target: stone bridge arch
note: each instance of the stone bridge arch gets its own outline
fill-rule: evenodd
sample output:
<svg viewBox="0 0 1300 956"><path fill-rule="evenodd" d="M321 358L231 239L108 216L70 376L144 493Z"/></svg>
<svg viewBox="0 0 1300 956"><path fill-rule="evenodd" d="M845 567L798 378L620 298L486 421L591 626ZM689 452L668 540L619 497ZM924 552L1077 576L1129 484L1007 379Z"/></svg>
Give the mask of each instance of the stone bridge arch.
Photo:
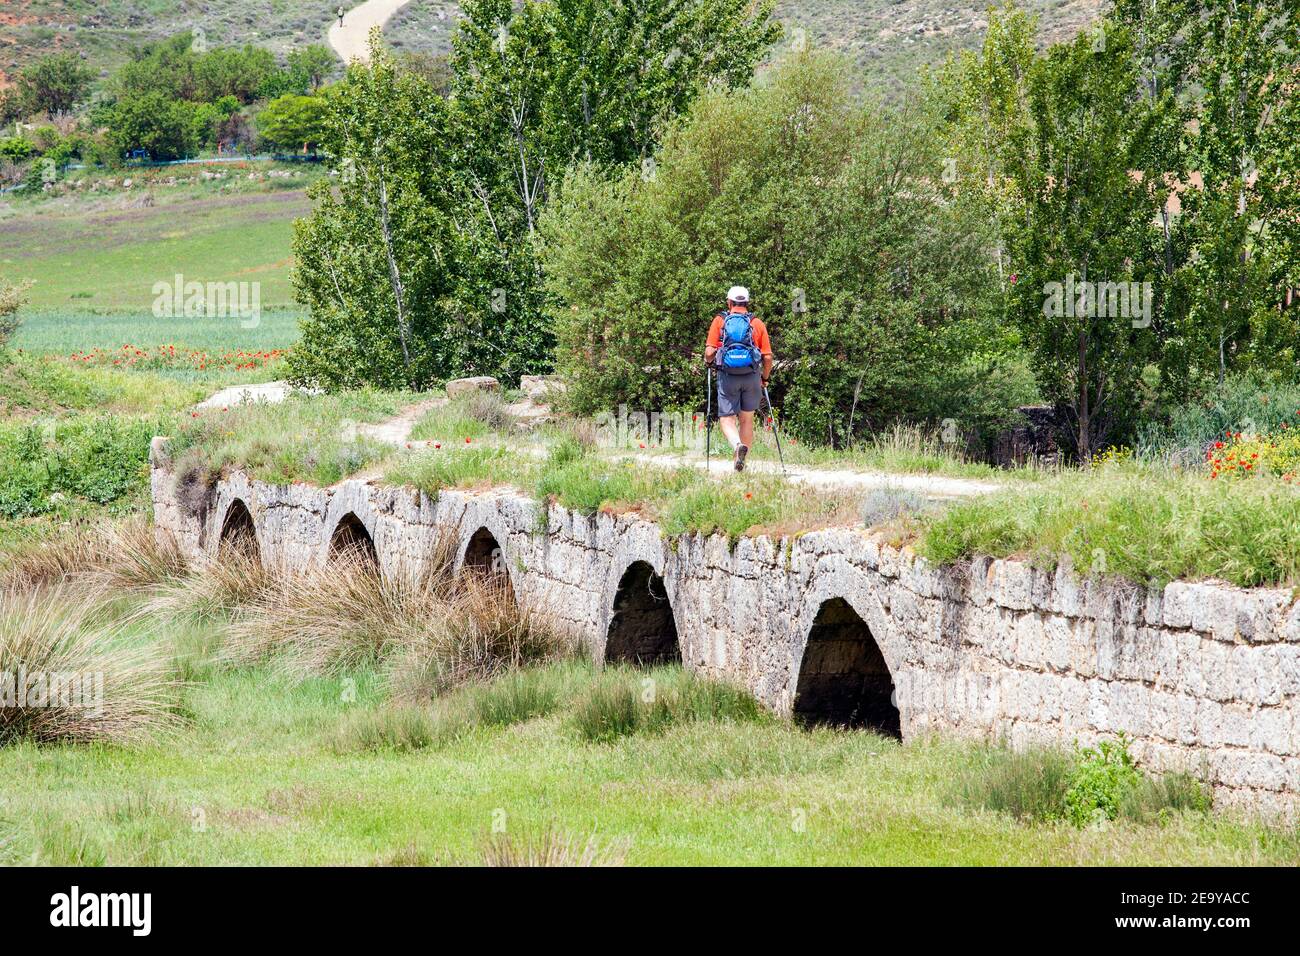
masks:
<svg viewBox="0 0 1300 956"><path fill-rule="evenodd" d="M372 534L355 512L349 511L338 520L329 534L327 560L336 560L352 554L372 564L377 571L379 567L379 556Z"/></svg>
<svg viewBox="0 0 1300 956"><path fill-rule="evenodd" d="M878 584L869 573L855 569L841 559L828 568L820 569L796 624L788 705L791 717L805 723L870 729L900 739L907 719L905 695L897 693L904 650L898 645L895 628L872 590Z"/></svg>
<svg viewBox="0 0 1300 956"><path fill-rule="evenodd" d="M228 504L221 520L217 542L218 551L224 547L232 549L249 558L261 561L261 553L255 521L249 508L242 498L234 497Z"/></svg>
<svg viewBox="0 0 1300 956"><path fill-rule="evenodd" d="M508 537L501 528L480 523L476 529L461 537L457 550L456 565L457 570L470 572L500 585L513 601L518 601L518 589L516 581L516 569L503 543Z"/></svg>
<svg viewBox="0 0 1300 956"><path fill-rule="evenodd" d="M627 663L644 666L682 661L681 627L670 585L665 576L665 563L661 549L622 554L612 563L604 591L603 650L601 657L604 663Z"/></svg>

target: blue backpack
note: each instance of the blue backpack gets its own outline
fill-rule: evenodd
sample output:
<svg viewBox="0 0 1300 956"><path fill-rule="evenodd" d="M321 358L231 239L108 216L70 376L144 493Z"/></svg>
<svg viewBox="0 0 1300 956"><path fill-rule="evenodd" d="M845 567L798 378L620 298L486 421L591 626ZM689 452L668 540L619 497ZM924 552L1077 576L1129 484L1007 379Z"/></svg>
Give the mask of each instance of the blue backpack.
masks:
<svg viewBox="0 0 1300 956"><path fill-rule="evenodd" d="M743 371L752 370L758 367L762 357L759 350L754 344L752 322L754 317L752 313L742 313L728 312L723 316L722 339L719 365L726 370Z"/></svg>

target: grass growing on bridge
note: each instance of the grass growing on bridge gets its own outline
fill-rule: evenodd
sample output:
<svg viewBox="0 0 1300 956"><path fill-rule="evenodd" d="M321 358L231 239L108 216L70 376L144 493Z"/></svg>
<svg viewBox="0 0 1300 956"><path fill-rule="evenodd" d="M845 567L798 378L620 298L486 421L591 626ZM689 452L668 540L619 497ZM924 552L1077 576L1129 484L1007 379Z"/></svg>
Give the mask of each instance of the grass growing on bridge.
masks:
<svg viewBox="0 0 1300 956"><path fill-rule="evenodd" d="M171 436L170 450L178 475L200 474L206 482L215 480L223 471L240 469L261 480L281 484L304 481L327 487L392 453L392 447L366 435L363 426L393 416L411 396L398 393L359 391L307 397L295 393L279 404L254 403L182 413Z"/></svg>
<svg viewBox="0 0 1300 956"><path fill-rule="evenodd" d="M1003 557L1024 555L1049 570L1067 558L1081 574L1117 575L1141 583L1163 584L1174 579L1218 578L1242 586L1277 585L1300 586L1300 490L1265 476L1233 483L1214 481L1197 472L1178 472L1162 466L1129 464L1062 473L1035 485L961 502L922 520L917 549L923 556L942 563L980 555Z"/></svg>

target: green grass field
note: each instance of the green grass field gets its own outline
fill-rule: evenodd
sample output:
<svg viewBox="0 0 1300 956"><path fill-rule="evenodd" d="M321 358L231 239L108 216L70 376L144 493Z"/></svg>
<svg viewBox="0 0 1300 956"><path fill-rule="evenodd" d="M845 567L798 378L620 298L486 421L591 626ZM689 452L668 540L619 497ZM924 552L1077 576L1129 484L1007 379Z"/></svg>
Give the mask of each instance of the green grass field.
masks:
<svg viewBox="0 0 1300 956"><path fill-rule="evenodd" d="M932 740L903 745L867 732L803 731L785 722L696 722L603 744L584 743L562 712L501 728L479 728L444 746L410 752L339 753L333 742L340 728L359 714L386 707L370 670L296 682L268 667L214 675L184 692L185 725L165 742L141 748L20 744L0 749L0 858L11 863L140 865L476 863L500 827L506 836L529 840L551 831L625 850L630 865L730 865L1300 864L1297 836L1235 820L1199 814L1174 816L1161 825L1124 823L1082 831L1065 824L1023 824L1004 814L964 808L954 797L955 782L987 755L982 748Z"/></svg>
<svg viewBox="0 0 1300 956"><path fill-rule="evenodd" d="M309 212L311 206L299 190L253 194L168 197L152 206L133 209L130 198L117 195L102 199L81 196L66 204L16 202L0 224L0 275L11 281L30 280L29 308L65 312L116 311L148 315L156 298L155 283L172 284L177 273L187 281L258 282L262 309L282 309L294 305L289 281L291 222Z"/></svg>
<svg viewBox="0 0 1300 956"><path fill-rule="evenodd" d="M119 177L89 176L89 181L117 183L110 191L27 200L9 200L0 205L0 278L29 284L20 327L11 344L24 352L60 356L133 347L148 350L174 345L178 351L208 353L192 362L169 362L168 374L194 380L206 377L200 373L239 363L221 360L226 353L283 351L297 340L300 307L294 302L290 282L292 221L311 210L301 188L284 188L281 181L240 179L244 171L226 168L227 180L168 183L158 170L135 174L138 184L131 190L121 189ZM191 317L154 314L159 282L172 289L179 273L185 282L256 282L257 314ZM139 205L141 195L149 195L153 205ZM316 173L290 170L303 178ZM249 285L247 302L252 305L253 287Z"/></svg>

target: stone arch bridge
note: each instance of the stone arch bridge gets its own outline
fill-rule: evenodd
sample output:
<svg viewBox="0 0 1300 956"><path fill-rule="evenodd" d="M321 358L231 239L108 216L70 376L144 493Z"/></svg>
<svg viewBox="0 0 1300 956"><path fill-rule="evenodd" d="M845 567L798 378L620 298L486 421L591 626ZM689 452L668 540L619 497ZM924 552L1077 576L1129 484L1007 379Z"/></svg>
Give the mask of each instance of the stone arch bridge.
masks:
<svg viewBox="0 0 1300 956"><path fill-rule="evenodd" d="M196 511L192 494L180 494L160 438L153 448L152 489L157 532L174 537L188 553L215 555L223 539L292 570L323 564L342 548L358 549L389 575L419 571L444 529L458 536L457 562L507 577L514 600L550 617L586 644L596 661L646 664L677 660L697 671L743 684L773 711L802 720L868 728L908 741L931 733L1004 740L1015 746L1047 741L1067 746L1126 732L1140 761L1156 770L1187 769L1207 776L1219 802L1293 817L1300 804L1300 608L1286 591L1176 582L1162 589L1124 588L1078 578L1063 568L1048 573L1016 560L985 560L939 569L864 529L827 529L781 539L691 535L669 540L654 523L635 514L583 516L552 504L543 523L538 502L511 489L428 494L364 481L346 481L329 488L261 483L238 472L221 481Z"/></svg>

